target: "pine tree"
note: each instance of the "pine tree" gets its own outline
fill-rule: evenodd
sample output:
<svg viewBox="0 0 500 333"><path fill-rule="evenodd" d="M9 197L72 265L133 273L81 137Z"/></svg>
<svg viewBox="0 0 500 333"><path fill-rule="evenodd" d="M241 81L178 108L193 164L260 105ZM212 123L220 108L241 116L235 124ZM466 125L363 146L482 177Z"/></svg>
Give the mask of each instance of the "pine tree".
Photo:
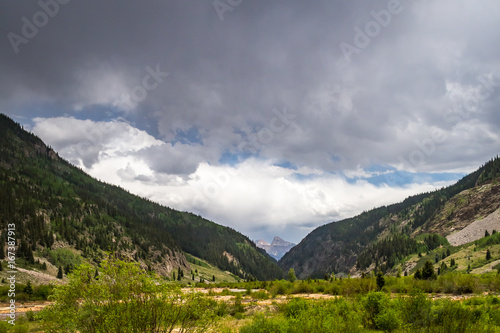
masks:
<svg viewBox="0 0 500 333"><path fill-rule="evenodd" d="M483 237L487 237L491 235L489 233L487 229L485 232L485 236Z"/></svg>
<svg viewBox="0 0 500 333"><path fill-rule="evenodd" d="M43 262L42 266L42 270L47 270L47 267L46 262Z"/></svg>
<svg viewBox="0 0 500 333"><path fill-rule="evenodd" d="M62 266L59 266L58 272L57 274L57 278L62 279L63 277L63 271Z"/></svg>
<svg viewBox="0 0 500 333"><path fill-rule="evenodd" d="M434 268L432 262L428 260L424 265L424 266L421 273L422 279L426 279L427 280L436 278L436 274L434 270Z"/></svg>
<svg viewBox="0 0 500 333"><path fill-rule="evenodd" d="M486 260L490 260L491 258L491 253L489 249L487 249L486 256Z"/></svg>
<svg viewBox="0 0 500 333"><path fill-rule="evenodd" d="M212 280L214 283L216 280L215 275L213 275Z"/></svg>
<svg viewBox="0 0 500 333"><path fill-rule="evenodd" d="M445 262L442 262L440 267L438 271L438 275L445 273L445 272L447 269L448 268Z"/></svg>
<svg viewBox="0 0 500 333"><path fill-rule="evenodd" d="M379 291L382 289L385 284L385 280L381 271L380 270L377 274L376 282L378 287Z"/></svg>
<svg viewBox="0 0 500 333"><path fill-rule="evenodd" d="M419 269L417 269L414 274L414 278L417 279L422 279L421 270Z"/></svg>
<svg viewBox="0 0 500 333"><path fill-rule="evenodd" d="M29 281L28 280L27 284L23 290L26 294L31 295L33 294L33 289L31 285L31 282Z"/></svg>

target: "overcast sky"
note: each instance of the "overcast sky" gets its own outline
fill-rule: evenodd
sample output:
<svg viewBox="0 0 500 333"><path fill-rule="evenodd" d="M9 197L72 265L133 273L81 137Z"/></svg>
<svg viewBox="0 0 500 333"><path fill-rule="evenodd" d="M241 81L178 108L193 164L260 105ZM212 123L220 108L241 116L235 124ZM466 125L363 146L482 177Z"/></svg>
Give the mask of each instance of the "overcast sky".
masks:
<svg viewBox="0 0 500 333"><path fill-rule="evenodd" d="M316 226L351 216L380 205L399 201L410 195L451 184L500 152L500 2L493 0L391 1L275 0L78 1L58 0L23 1L5 0L0 3L0 110L33 131L65 158L97 178L176 209L194 212L218 223L232 227L255 239L271 240L275 234L296 243Z"/></svg>

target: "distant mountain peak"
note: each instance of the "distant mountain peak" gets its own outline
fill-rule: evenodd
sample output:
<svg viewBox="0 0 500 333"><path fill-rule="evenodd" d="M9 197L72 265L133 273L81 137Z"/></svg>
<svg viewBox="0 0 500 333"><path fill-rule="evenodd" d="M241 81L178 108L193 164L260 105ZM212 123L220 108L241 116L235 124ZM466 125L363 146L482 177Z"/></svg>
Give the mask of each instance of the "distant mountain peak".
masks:
<svg viewBox="0 0 500 333"><path fill-rule="evenodd" d="M286 247L291 246L292 248L295 244L291 242L286 241L281 238L277 236L276 235L273 239L272 243L269 245L274 246L281 246Z"/></svg>
<svg viewBox="0 0 500 333"><path fill-rule="evenodd" d="M258 240L255 242L258 247L263 246L269 246L272 245L267 242L263 240Z"/></svg>
<svg viewBox="0 0 500 333"><path fill-rule="evenodd" d="M268 254L277 260L281 259L292 247L296 245L296 244L286 241L279 237L275 236L270 244L263 240L259 240L255 242L257 247L264 249Z"/></svg>

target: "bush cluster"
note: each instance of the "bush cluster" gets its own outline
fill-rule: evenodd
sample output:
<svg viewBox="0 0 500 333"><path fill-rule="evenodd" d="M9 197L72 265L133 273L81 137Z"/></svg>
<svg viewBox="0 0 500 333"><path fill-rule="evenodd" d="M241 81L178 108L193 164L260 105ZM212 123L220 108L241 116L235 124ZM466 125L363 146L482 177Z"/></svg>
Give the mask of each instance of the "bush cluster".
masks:
<svg viewBox="0 0 500 333"><path fill-rule="evenodd" d="M392 332L396 331L407 332L448 332L458 333L473 332L477 333L486 332L496 332L500 323L500 300L496 297L477 297L462 303L446 299L433 301L420 291L412 291L408 297L402 297L391 299L388 294L381 292L371 292L365 295L354 298L341 298L324 301L316 301L300 299L293 299L282 307L278 315L270 317L258 316L239 331L243 333L270 332L295 333L306 332L310 333L321 332L354 332L377 331Z"/></svg>
<svg viewBox="0 0 500 333"><path fill-rule="evenodd" d="M113 259L101 262L101 269L96 277L94 267L87 264L82 264L70 275L68 283L57 287L52 298L55 303L41 312L41 318L47 332L163 332L171 332L174 327L182 331L201 332L205 331L212 325L220 312L219 304L209 298L196 293L182 293L179 287L170 284L160 283L146 272L140 269L138 265Z"/></svg>

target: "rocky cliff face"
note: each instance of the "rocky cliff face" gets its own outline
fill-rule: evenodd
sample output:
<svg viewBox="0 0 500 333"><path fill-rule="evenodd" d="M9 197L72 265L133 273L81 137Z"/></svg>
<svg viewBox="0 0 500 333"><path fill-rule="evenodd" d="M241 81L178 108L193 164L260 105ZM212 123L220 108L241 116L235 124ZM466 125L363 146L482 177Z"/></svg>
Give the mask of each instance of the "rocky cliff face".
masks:
<svg viewBox="0 0 500 333"><path fill-rule="evenodd" d="M296 245L296 244L286 241L279 237L275 236L271 244L270 244L263 240L256 241L256 246L265 250L272 257L277 260L281 259L290 249Z"/></svg>
<svg viewBox="0 0 500 333"><path fill-rule="evenodd" d="M500 208L500 184L495 182L477 186L471 189L465 190L448 201L436 216L427 222L423 227L424 231L428 233L437 233L448 238L451 245L459 245L473 241L484 236L486 229L490 232L495 229L499 232L500 222L494 213ZM452 236L465 229L470 232L479 232L476 236L466 237L460 241ZM460 234L465 236L465 233Z"/></svg>

